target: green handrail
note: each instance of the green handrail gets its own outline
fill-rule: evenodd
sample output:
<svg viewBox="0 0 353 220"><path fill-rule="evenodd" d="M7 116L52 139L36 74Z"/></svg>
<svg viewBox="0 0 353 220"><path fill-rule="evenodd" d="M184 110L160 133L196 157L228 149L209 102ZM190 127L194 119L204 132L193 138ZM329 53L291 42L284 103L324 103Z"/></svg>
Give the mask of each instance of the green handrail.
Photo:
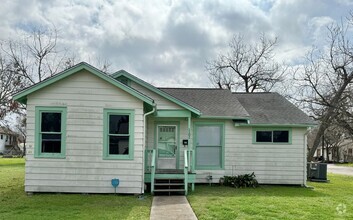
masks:
<svg viewBox="0 0 353 220"><path fill-rule="evenodd" d="M156 159L156 151L154 148L152 151L151 166L151 194L155 193L154 192L154 187L155 177L156 165L155 167Z"/></svg>

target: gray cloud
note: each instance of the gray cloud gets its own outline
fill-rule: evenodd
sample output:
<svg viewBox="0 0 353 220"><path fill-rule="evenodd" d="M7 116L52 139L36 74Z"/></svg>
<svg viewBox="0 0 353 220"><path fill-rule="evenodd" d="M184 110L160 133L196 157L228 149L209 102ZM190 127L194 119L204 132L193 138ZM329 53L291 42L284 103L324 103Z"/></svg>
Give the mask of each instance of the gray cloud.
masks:
<svg viewBox="0 0 353 220"><path fill-rule="evenodd" d="M352 1L346 0L329 1L313 0L308 1L300 0L293 1L275 0L247 0L232 1L228 0L208 1L102 1L66 1L4 0L0 9L0 24L1 34L0 39L15 38L31 30L33 26L54 26L60 30L60 44L76 52L80 60L88 61L96 57L110 60L113 64L112 69L116 70L124 69L142 78L159 86L211 86L204 69L205 61L215 58L217 53L226 51L228 42L234 33L242 33L249 40L256 39L258 32L264 32L271 36L279 36L279 42L276 59L296 64L309 48L314 44L324 44L325 27L332 21L336 21L348 14L348 8L352 5Z"/></svg>

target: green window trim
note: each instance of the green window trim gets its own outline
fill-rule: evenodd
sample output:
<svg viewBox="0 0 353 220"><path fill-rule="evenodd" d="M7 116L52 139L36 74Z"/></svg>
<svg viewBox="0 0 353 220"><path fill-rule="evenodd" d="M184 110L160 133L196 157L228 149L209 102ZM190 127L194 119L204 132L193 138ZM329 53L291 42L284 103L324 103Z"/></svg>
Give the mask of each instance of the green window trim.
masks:
<svg viewBox="0 0 353 220"><path fill-rule="evenodd" d="M103 114L104 114L103 119L103 159L108 160L133 160L134 158L134 126L135 122L134 117L135 111L130 109L104 109ZM110 115L128 115L129 117L129 133L128 135L124 134L123 136L129 136L129 153L125 155L121 154L122 155L113 155L109 154L109 118Z"/></svg>
<svg viewBox="0 0 353 220"><path fill-rule="evenodd" d="M194 163L195 165L195 169L198 170L224 170L225 156L225 127L224 122L195 122L194 125L194 130L193 135L194 133L193 147L195 150L195 154L196 154ZM220 166L206 165L201 165L203 166L198 165L196 160L198 152L197 139L198 135L197 128L204 126L219 126L221 130L221 138L220 136L221 144L220 164Z"/></svg>
<svg viewBox="0 0 353 220"><path fill-rule="evenodd" d="M66 107L41 107L37 106L36 108L35 106L35 136L34 153L34 157L37 158L65 158L66 156L66 125L67 111ZM41 122L42 120L41 113L61 113L61 133L60 131L61 137L61 152L59 153L42 153L41 150L42 137L41 134L42 134L41 129ZM54 134L54 132L51 133Z"/></svg>
<svg viewBox="0 0 353 220"><path fill-rule="evenodd" d="M252 143L255 144L272 145L288 145L292 144L292 130L291 128L277 127L263 128L265 127L256 127L251 130L253 131L252 138ZM272 135L272 141L270 142L257 142L256 139L256 135L258 131L272 131L270 132L279 131L288 131L288 142L273 142L273 132Z"/></svg>

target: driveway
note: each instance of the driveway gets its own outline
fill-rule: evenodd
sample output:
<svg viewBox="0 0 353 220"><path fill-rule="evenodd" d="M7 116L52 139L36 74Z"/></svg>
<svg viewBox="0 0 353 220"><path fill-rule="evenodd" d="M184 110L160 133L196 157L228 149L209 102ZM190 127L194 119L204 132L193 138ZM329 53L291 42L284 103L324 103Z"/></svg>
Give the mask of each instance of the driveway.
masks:
<svg viewBox="0 0 353 220"><path fill-rule="evenodd" d="M334 164L328 164L327 169L328 172L331 173L337 174L348 175L353 176L353 167L350 167L338 166Z"/></svg>

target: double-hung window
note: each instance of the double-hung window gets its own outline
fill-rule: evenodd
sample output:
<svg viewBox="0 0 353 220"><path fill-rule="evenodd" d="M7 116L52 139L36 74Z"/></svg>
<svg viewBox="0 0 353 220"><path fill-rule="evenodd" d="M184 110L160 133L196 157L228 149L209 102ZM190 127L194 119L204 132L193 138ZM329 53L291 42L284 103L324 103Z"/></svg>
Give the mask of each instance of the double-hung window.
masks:
<svg viewBox="0 0 353 220"><path fill-rule="evenodd" d="M195 142L196 152L196 169L223 169L224 159L224 124L207 124L201 123L195 125L196 143Z"/></svg>
<svg viewBox="0 0 353 220"><path fill-rule="evenodd" d="M133 136L134 128L134 110L120 110L104 109L104 143L103 155L104 159L133 159L133 150L134 134Z"/></svg>
<svg viewBox="0 0 353 220"><path fill-rule="evenodd" d="M61 158L65 158L65 154L66 144L65 142L66 138L66 107L36 107L35 110L35 157L44 157Z"/></svg>

